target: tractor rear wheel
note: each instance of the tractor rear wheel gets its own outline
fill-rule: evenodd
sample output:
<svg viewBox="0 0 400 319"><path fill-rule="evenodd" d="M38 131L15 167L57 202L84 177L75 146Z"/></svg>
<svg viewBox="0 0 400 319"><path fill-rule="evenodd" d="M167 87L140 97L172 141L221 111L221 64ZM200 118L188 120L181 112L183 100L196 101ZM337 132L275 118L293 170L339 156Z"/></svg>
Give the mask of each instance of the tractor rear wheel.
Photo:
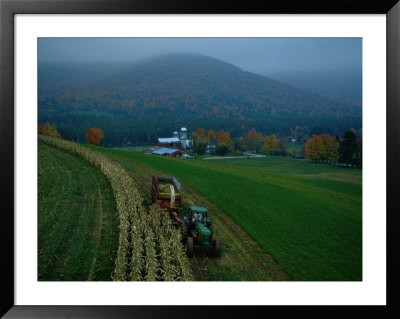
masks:
<svg viewBox="0 0 400 319"><path fill-rule="evenodd" d="M187 237L186 248L187 256L189 257L193 257L193 237Z"/></svg>
<svg viewBox="0 0 400 319"><path fill-rule="evenodd" d="M184 243L185 244L187 240L188 236L188 228L186 223L182 219L180 226L181 233L182 239L182 243Z"/></svg>
<svg viewBox="0 0 400 319"><path fill-rule="evenodd" d="M213 256L217 256L216 257L220 256L221 247L221 243L219 239L215 239L217 240L213 240L213 250L212 252Z"/></svg>

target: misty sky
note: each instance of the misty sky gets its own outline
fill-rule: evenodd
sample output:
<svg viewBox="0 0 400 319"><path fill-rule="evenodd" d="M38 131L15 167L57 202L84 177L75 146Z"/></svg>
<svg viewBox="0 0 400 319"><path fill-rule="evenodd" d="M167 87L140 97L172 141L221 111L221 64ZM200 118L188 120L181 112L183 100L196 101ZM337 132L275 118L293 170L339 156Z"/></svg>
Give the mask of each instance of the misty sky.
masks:
<svg viewBox="0 0 400 319"><path fill-rule="evenodd" d="M182 52L188 52L202 54L231 63L247 71L263 74L292 71L353 70L361 70L362 64L362 38L357 38L40 38L38 52L39 63L68 63L121 62L136 61L167 53Z"/></svg>

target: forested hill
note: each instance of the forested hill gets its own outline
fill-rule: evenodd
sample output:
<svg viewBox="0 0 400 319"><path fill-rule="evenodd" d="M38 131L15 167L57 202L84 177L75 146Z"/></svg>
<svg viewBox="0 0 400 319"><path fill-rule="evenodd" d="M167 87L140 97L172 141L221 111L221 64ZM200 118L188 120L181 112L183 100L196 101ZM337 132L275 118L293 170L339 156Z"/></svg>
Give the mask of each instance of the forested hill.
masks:
<svg viewBox="0 0 400 319"><path fill-rule="evenodd" d="M129 131L125 134L151 140L156 135L174 130L179 125L194 125L193 130L200 126L212 125L214 129L229 129L234 134L242 130L267 124L268 128L261 129L261 131L280 130L283 122L286 126L301 125L315 126L317 122L322 119L322 126L331 129L334 134L351 127L341 127L348 124L356 128L361 126L361 110L359 106L325 98L267 77L244 71L234 65L206 56L191 54L172 54L155 58L133 65L120 65L86 69L82 68L65 68L45 65L39 66L39 120L53 121L66 138L79 139L72 136L71 129L78 113L80 117L80 129L84 130L82 121L91 126L105 124L105 116L112 114L106 125L110 126L111 121L121 131L126 126ZM136 122L127 122L128 118L134 118Z"/></svg>

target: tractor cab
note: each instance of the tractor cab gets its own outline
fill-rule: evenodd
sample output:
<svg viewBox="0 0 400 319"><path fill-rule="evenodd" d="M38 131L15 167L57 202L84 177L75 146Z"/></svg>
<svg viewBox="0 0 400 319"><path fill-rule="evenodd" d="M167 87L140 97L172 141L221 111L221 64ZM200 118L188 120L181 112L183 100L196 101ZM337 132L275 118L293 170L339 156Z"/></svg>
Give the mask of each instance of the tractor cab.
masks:
<svg viewBox="0 0 400 319"><path fill-rule="evenodd" d="M212 225L211 221L208 218L208 211L206 208L198 206L190 206L187 212L184 217L184 220L187 222L189 230L191 230L196 227L194 226L199 222L208 228Z"/></svg>

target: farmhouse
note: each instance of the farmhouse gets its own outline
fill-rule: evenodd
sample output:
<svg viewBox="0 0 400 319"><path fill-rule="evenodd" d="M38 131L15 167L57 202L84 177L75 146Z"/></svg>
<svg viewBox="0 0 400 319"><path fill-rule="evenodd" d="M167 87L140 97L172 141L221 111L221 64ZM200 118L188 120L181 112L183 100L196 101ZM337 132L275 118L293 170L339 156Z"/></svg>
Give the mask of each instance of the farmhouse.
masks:
<svg viewBox="0 0 400 319"><path fill-rule="evenodd" d="M215 154L216 147L218 143L218 141L214 140L210 142L207 146L207 153L214 154Z"/></svg>
<svg viewBox="0 0 400 319"><path fill-rule="evenodd" d="M184 155L186 153L177 149L166 148L162 147L157 150L152 151L151 154L164 156L173 157L180 157Z"/></svg>

